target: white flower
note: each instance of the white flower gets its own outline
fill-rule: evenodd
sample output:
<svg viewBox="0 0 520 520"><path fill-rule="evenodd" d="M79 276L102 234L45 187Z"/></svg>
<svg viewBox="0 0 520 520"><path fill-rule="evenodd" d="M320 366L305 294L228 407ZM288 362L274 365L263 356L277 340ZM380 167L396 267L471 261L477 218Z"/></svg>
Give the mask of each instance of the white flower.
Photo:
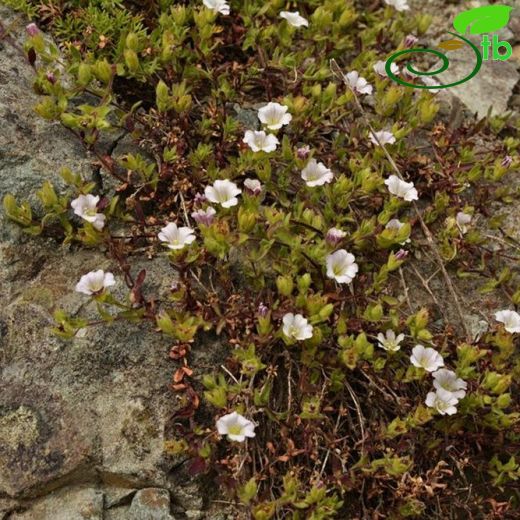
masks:
<svg viewBox="0 0 520 520"><path fill-rule="evenodd" d="M449 392L458 399L462 399L466 395L467 383L460 378L458 378L456 372L443 368L436 371L432 374L434 379L433 384L437 390L443 389L442 390Z"/></svg>
<svg viewBox="0 0 520 520"><path fill-rule="evenodd" d="M313 329L312 325L308 324L308 320L300 314L286 313L283 318L283 332L286 337L300 341L302 341L311 338L313 334Z"/></svg>
<svg viewBox="0 0 520 520"><path fill-rule="evenodd" d="M495 313L495 319L500 322L504 324L505 330L511 333L520 333L520 315L515 311L507 310L503 310Z"/></svg>
<svg viewBox="0 0 520 520"><path fill-rule="evenodd" d="M407 0L385 0L385 3L390 6L394 7L397 11L402 11L407 10L410 8L407 2Z"/></svg>
<svg viewBox="0 0 520 520"><path fill-rule="evenodd" d="M459 228L461 233L464 234L466 233L468 229L468 225L471 223L472 217L470 214L467 214L463 212L458 212L456 216L456 222Z"/></svg>
<svg viewBox="0 0 520 520"><path fill-rule="evenodd" d="M241 191L236 184L226 179L227 180L216 180L212 186L207 186L205 189L205 197L211 202L220 204L225 208L229 208L238 204L238 199L235 197L241 193Z"/></svg>
<svg viewBox="0 0 520 520"><path fill-rule="evenodd" d="M435 409L439 414L444 415L451 415L456 414L457 410L456 406L459 400L451 393L446 391L441 388L434 392L428 392L425 402L427 406Z"/></svg>
<svg viewBox="0 0 520 520"><path fill-rule="evenodd" d="M333 227L328 230L326 234L325 239L329 244L334 246L338 244L347 234L347 233L340 229L336 228Z"/></svg>
<svg viewBox="0 0 520 520"><path fill-rule="evenodd" d="M305 18L300 15L298 11L292 12L285 11L281 11L279 17L286 19L289 24L294 27L299 27L303 26L308 27L308 22Z"/></svg>
<svg viewBox="0 0 520 520"><path fill-rule="evenodd" d="M370 141L375 145L379 145L394 144L396 141L396 139L392 132L381 130L383 131L377 131L373 133L370 130L369 135Z"/></svg>
<svg viewBox="0 0 520 520"><path fill-rule="evenodd" d="M377 61L373 66L374 71L380 76L383 77L387 77L388 75L386 72L386 62L384 61ZM391 64L390 68L392 73L395 75L399 74L399 68L395 63L391 63Z"/></svg>
<svg viewBox="0 0 520 520"><path fill-rule="evenodd" d="M302 179L306 181L306 185L310 187L322 186L323 185L331 182L334 176L333 172L320 162L318 163L313 157L307 164L301 172Z"/></svg>
<svg viewBox="0 0 520 520"><path fill-rule="evenodd" d="M168 223L158 234L158 238L167 245L168 248L172 250L179 250L192 243L196 238L194 234L194 230L188 227L179 227L174 223Z"/></svg>
<svg viewBox="0 0 520 520"><path fill-rule="evenodd" d="M399 232L400 230L405 224L400 221L400 220L396 219L392 219L386 224L385 229L396 230L394 231ZM400 243L402 245L410 242L411 240L410 239L406 239L406 240Z"/></svg>
<svg viewBox="0 0 520 520"><path fill-rule="evenodd" d="M97 205L101 197L88 194L86 195L80 195L75 199L71 201L71 206L74 210L74 213L93 225L98 230L102 230L104 226L106 218L104 214L97 212Z"/></svg>
<svg viewBox="0 0 520 520"><path fill-rule="evenodd" d="M226 0L203 0L203 4L208 8L212 10L213 12L218 13L225 15L229 15L230 11L230 6Z"/></svg>
<svg viewBox="0 0 520 520"><path fill-rule="evenodd" d="M207 226L211 225L214 219L216 212L214 208L210 206L206 210L200 209L191 213L192 218L199 224L203 224Z"/></svg>
<svg viewBox="0 0 520 520"><path fill-rule="evenodd" d="M259 120L270 129L273 130L279 129L283 126L288 124L292 119L292 115L288 111L288 107L275 102L269 102L268 104L259 109L258 114Z"/></svg>
<svg viewBox="0 0 520 520"><path fill-rule="evenodd" d="M252 151L255 152L263 151L268 153L276 150L279 141L275 135L271 134L267 135L265 131L255 131L247 130L243 139L244 143L248 144Z"/></svg>
<svg viewBox="0 0 520 520"><path fill-rule="evenodd" d="M413 365L419 368L422 368L429 372L433 372L445 365L442 357L435 349L418 344L412 350L412 355L410 356L410 360Z"/></svg>
<svg viewBox="0 0 520 520"><path fill-rule="evenodd" d="M360 94L371 94L374 88L367 82L365 78L359 76L359 74L356 70L348 73L344 76L351 88Z"/></svg>
<svg viewBox="0 0 520 520"><path fill-rule="evenodd" d="M115 284L115 280L113 274L109 272L105 273L102 269L101 270L93 271L81 276L80 281L76 284L75 289L78 292L89 295L92 295L100 292L106 288Z"/></svg>
<svg viewBox="0 0 520 520"><path fill-rule="evenodd" d="M355 256L343 249L341 249L331 254L327 255L326 259L327 273L328 277L335 280L339 283L351 283L357 273L359 268L355 261Z"/></svg>
<svg viewBox="0 0 520 520"><path fill-rule="evenodd" d="M421 76L421 79L423 83L427 86L439 86L441 85L438 81L431 77L427 76ZM440 89L427 89L429 92L434 93L438 93Z"/></svg>
<svg viewBox="0 0 520 520"><path fill-rule="evenodd" d="M249 179L249 178L244 181L244 186L248 192L249 192L253 195L257 196L258 195L262 192L262 185L259 180L255 179Z"/></svg>
<svg viewBox="0 0 520 520"><path fill-rule="evenodd" d="M411 201L418 200L418 193L414 186L413 182L405 182L395 175L391 175L384 183L387 185L388 189L391 194L403 199L406 201Z"/></svg>
<svg viewBox="0 0 520 520"><path fill-rule="evenodd" d="M399 334L397 337L393 330L390 329L386 331L386 337L381 333L378 334L377 338L379 342L378 346L383 349L390 352L395 352L400 350L400 344L404 339L404 334Z"/></svg>
<svg viewBox="0 0 520 520"><path fill-rule="evenodd" d="M231 413L223 416L217 420L216 424L217 430L220 435L226 435L229 440L243 442L246 437L255 437L255 424L236 412Z"/></svg>

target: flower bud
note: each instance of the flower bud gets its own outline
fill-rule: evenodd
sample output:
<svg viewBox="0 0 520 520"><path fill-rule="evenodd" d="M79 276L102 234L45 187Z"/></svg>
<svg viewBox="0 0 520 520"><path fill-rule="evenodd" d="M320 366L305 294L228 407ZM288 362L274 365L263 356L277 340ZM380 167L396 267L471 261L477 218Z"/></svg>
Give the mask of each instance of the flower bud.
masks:
<svg viewBox="0 0 520 520"><path fill-rule="evenodd" d="M297 156L298 158L303 160L307 158L310 152L310 147L307 145L305 145L297 149Z"/></svg>
<svg viewBox="0 0 520 520"><path fill-rule="evenodd" d="M125 63L127 66L130 72L134 73L138 71L139 67L139 59L137 53L131 49L125 49L124 54Z"/></svg>
<svg viewBox="0 0 520 520"><path fill-rule="evenodd" d="M40 33L39 29L35 23L31 23L26 26L26 32L29 37L33 37L39 34Z"/></svg>
<svg viewBox="0 0 520 520"><path fill-rule="evenodd" d="M343 231L337 228L332 228L330 229L329 229L326 235L325 239L328 244L334 247L338 245L346 235L347 234Z"/></svg>
<svg viewBox="0 0 520 520"><path fill-rule="evenodd" d="M396 260L404 260L408 255L408 251L404 250L405 249L400 249L394 255Z"/></svg>
<svg viewBox="0 0 520 520"><path fill-rule="evenodd" d="M97 79L107 84L109 83L112 76L112 69L109 63L105 60L101 60L96 62L92 68L92 70Z"/></svg>
<svg viewBox="0 0 520 520"><path fill-rule="evenodd" d="M509 168L511 165L513 161L513 159L511 156L507 155L506 155L502 161L501 164L501 166L505 168Z"/></svg>
<svg viewBox="0 0 520 520"><path fill-rule="evenodd" d="M417 44L418 40L418 38L411 34L410 34L406 36L404 40L404 45L407 49L408 48L414 47Z"/></svg>
<svg viewBox="0 0 520 520"><path fill-rule="evenodd" d="M139 43L137 34L131 32L127 35L125 43L127 48L132 50L137 51Z"/></svg>
<svg viewBox="0 0 520 520"><path fill-rule="evenodd" d="M204 204L207 200L204 194L200 193L197 193L194 198L194 202L196 205L200 205Z"/></svg>
<svg viewBox="0 0 520 520"><path fill-rule="evenodd" d="M200 209L191 213L192 218L199 224L204 224L202 225L210 226L214 220L216 212L214 208L208 207L206 210Z"/></svg>
<svg viewBox="0 0 520 520"><path fill-rule="evenodd" d="M56 82L56 78L54 74L55 73L49 72L46 73L46 78L50 83L54 85Z"/></svg>
<svg viewBox="0 0 520 520"><path fill-rule="evenodd" d="M278 276L276 281L276 285L279 293L284 296L290 296L293 290L294 286L294 282L290 276Z"/></svg>
<svg viewBox="0 0 520 520"><path fill-rule="evenodd" d="M312 282L312 279L310 273L306 273L298 279L298 287L301 293L302 292L306 292L309 288Z"/></svg>
<svg viewBox="0 0 520 520"><path fill-rule="evenodd" d="M264 303L260 303L257 310L257 313L259 317L264 317L268 315L269 309Z"/></svg>
<svg viewBox="0 0 520 520"><path fill-rule="evenodd" d="M246 233L252 230L255 225L257 220L257 216L255 212L250 210L247 210L240 206L238 213L238 224L240 231Z"/></svg>
<svg viewBox="0 0 520 520"><path fill-rule="evenodd" d="M257 329L258 333L262 336L266 336L272 330L271 319L271 315L268 307L265 304L261 303L258 307L257 313L258 319Z"/></svg>
<svg viewBox="0 0 520 520"><path fill-rule="evenodd" d="M254 196L259 196L262 191L262 184L256 179L246 179L244 182L244 186L247 192Z"/></svg>
<svg viewBox="0 0 520 520"><path fill-rule="evenodd" d="M90 82L92 76L91 71L91 66L85 63L81 63L79 66L78 71L78 84L81 86L86 87Z"/></svg>

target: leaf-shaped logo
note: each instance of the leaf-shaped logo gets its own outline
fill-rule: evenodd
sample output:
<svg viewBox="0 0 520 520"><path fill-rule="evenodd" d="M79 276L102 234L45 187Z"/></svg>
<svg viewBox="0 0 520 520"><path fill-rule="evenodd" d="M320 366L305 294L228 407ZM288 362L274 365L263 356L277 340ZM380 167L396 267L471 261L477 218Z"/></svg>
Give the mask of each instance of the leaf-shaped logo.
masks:
<svg viewBox="0 0 520 520"><path fill-rule="evenodd" d="M439 43L438 47L447 51L456 50L457 50L465 46L466 44L462 41L455 39L449 39L451 40L446 40Z"/></svg>
<svg viewBox="0 0 520 520"><path fill-rule="evenodd" d="M454 28L461 34L465 34L468 29L470 34L477 34L490 33L500 29L508 24L512 7L501 5L490 5L475 8L461 13L455 17L453 24Z"/></svg>

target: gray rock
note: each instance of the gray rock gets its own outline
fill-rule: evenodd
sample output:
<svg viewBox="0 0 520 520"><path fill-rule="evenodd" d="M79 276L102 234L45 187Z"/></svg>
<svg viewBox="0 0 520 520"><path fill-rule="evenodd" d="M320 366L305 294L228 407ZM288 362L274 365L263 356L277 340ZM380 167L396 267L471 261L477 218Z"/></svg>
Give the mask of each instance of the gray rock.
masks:
<svg viewBox="0 0 520 520"><path fill-rule="evenodd" d="M51 180L59 187L64 187L57 172L60 166L66 166L89 177L92 171L90 162L83 152L83 147L79 141L71 138L70 133L60 125L43 120L33 110L39 100L32 88L34 73L21 50L24 39L25 18L20 15L14 15L7 8L0 6L0 18L9 29L10 38L15 41L16 47L5 40L0 41L0 114L2 125L0 132L0 192L2 196L7 192L15 193L20 197L35 200L34 195L45 179Z"/></svg>
<svg viewBox="0 0 520 520"><path fill-rule="evenodd" d="M75 489L65 489L57 493L53 493L31 505L26 511L20 512L14 512L9 518L12 520L104 520L103 513L103 495L101 491L91 488L77 488Z"/></svg>
<svg viewBox="0 0 520 520"><path fill-rule="evenodd" d="M170 498L168 490L157 488L147 488L137 492L131 504L128 514L128 520L175 520L170 513Z"/></svg>
<svg viewBox="0 0 520 520"><path fill-rule="evenodd" d="M468 109L480 117L485 117L490 109L494 115L501 114L508 110L508 102L513 93L513 89L520 79L520 75L513 60L503 61L495 61L491 59L483 62L481 69L475 77L460 85L442 90L440 96L458 97ZM437 77L444 84L455 82L469 75L475 66L475 55L469 46L465 45L462 49L447 52L450 64L449 68ZM480 39L476 37L471 37L475 44L480 45ZM432 70L438 67L434 66Z"/></svg>
<svg viewBox="0 0 520 520"><path fill-rule="evenodd" d="M469 81L458 86L440 90L438 98L448 101L456 97L466 106L471 113L476 114L480 117L485 117L491 107L493 115L502 114L508 110L508 102L513 92L513 89L520 79L520 75L516 69L517 64L512 57L507 61L503 62L490 60L485 62L477 75ZM453 21L456 15L465 10L489 4L491 2L479 1L473 1L461 5L459 1L433 0L426 2L422 0L411 0L410 4L413 10L422 14L428 14L432 16L432 23L427 34L420 42L429 48L435 49L439 42L453 38L447 31L454 32ZM460 50L446 52L450 62L450 67L436 78L443 84L451 83L466 77L474 67L475 63L474 52L465 44ZM513 45L519 38L520 22L518 9L514 9L509 24L497 32L499 39L507 41ZM480 48L482 35L469 37ZM515 7L515 0L505 0L501 3ZM433 71L440 67L440 62L428 69ZM434 39L429 35L442 35Z"/></svg>
<svg viewBox="0 0 520 520"><path fill-rule="evenodd" d="M260 123L258 117L258 113L257 109L249 108L242 108L239 104L235 103L226 105L226 108L231 110L233 117L241 123L243 124L246 129L253 130L258 130L260 127ZM262 106L266 103L264 103L259 106Z"/></svg>
<svg viewBox="0 0 520 520"><path fill-rule="evenodd" d="M168 343L147 324L140 326L121 322L84 329L72 342L62 341L52 334L53 312L60 307L70 314L97 320L96 308L86 298L73 290L81 274L99 268L113 271L118 281L114 293L123 298L128 294L117 266L106 257L103 252L64 247L54 240L27 236L15 225L7 221L0 209L0 285L2 296L0 315L0 496L13 497L23 506L67 485L103 482L113 487L133 489L152 486L167 487L172 486L163 445L175 402L168 387L174 367L168 359ZM31 90L33 72L22 54L4 40L0 44L0 113L3 117L0 133L0 199L9 192L19 199L35 200L34 194L44 180L51 180L59 190L64 189L57 172L61 165L88 176L92 174L91 161L75 138L60 126L41 119L32 111L39 98ZM133 274L144 268L149 272L143 288L144 294L166 296L176 276L164 256L149 260L143 259L133 265ZM0 17L19 46L23 43L26 19L0 6Z"/></svg>
<svg viewBox="0 0 520 520"><path fill-rule="evenodd" d="M118 508L109 509L104 511L104 520L129 520L129 506L116 507Z"/></svg>

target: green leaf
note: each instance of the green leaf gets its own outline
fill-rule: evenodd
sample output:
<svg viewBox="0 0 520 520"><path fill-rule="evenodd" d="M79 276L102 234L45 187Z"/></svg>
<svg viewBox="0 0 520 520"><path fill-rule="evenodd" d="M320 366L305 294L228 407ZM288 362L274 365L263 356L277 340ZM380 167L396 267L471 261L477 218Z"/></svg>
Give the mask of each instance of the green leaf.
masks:
<svg viewBox="0 0 520 520"><path fill-rule="evenodd" d="M454 28L463 35L469 29L469 34L477 34L490 33L498 30L507 25L509 21L510 13L512 7L500 5L491 5L474 8L463 12L456 16L453 22Z"/></svg>

